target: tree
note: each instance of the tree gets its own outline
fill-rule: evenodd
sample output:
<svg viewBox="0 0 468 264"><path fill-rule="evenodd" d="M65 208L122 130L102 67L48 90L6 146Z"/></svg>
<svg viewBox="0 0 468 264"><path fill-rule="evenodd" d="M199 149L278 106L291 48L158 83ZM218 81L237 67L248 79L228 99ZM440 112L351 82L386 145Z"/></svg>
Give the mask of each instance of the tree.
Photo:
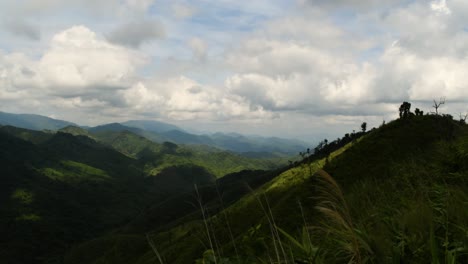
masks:
<svg viewBox="0 0 468 264"><path fill-rule="evenodd" d="M399 114L400 118L405 118L409 117L411 112L410 111L411 105L410 103L405 101L406 102L403 102L399 109Z"/></svg>
<svg viewBox="0 0 468 264"><path fill-rule="evenodd" d="M422 116L424 112L425 111L423 111L418 108L416 108L415 111L415 115L418 116Z"/></svg>
<svg viewBox="0 0 468 264"><path fill-rule="evenodd" d="M364 132L365 133L367 129L367 123L365 122L364 121L361 125L362 132Z"/></svg>
<svg viewBox="0 0 468 264"><path fill-rule="evenodd" d="M434 105L431 107L435 108L435 114L438 115L438 109L439 109L441 105L445 104L445 97L444 99L443 97L439 99L439 102L437 102L434 100L433 99Z"/></svg>

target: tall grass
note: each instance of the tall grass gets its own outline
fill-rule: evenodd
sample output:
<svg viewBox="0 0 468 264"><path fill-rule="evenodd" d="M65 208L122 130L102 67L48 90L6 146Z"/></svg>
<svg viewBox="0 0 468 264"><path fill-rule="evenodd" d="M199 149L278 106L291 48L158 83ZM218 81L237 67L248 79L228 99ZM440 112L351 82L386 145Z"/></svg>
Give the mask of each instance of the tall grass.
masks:
<svg viewBox="0 0 468 264"><path fill-rule="evenodd" d="M210 249L213 253L213 260L215 264L219 263L217 261L216 253L211 236L210 229L208 223L208 221L204 205L203 206L202 198L199 192L197 185L195 183L194 187L196 194L196 198L198 205L199 205L202 216L205 229L209 244Z"/></svg>
<svg viewBox="0 0 468 264"><path fill-rule="evenodd" d="M326 171L320 170L315 174L317 182L317 195L315 198L317 201L316 209L321 213L324 218L321 225L316 229L321 233L325 235L327 239L334 243L327 243L328 250L327 254L333 254L332 258L341 259L346 259L348 263L364 263L366 260L365 255L372 255L372 250L362 236L362 232L356 229L351 217L349 209L341 189L334 179Z"/></svg>
<svg viewBox="0 0 468 264"><path fill-rule="evenodd" d="M152 250L155 254L160 264L164 264L164 263L160 254L156 247L156 246L149 233L147 233L146 236L147 241L150 246Z"/></svg>

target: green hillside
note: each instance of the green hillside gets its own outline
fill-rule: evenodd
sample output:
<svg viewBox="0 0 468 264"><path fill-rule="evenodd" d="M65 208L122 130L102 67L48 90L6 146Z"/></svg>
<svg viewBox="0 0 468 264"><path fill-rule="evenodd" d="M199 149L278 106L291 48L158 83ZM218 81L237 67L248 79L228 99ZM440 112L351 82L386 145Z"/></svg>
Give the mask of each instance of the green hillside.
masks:
<svg viewBox="0 0 468 264"><path fill-rule="evenodd" d="M468 125L453 121L449 116L432 116L414 116L394 121L353 140L337 150L324 154L318 159L307 157L297 166L281 173L259 188L253 187L249 193L239 200L223 203L202 190L190 200L194 205L194 212L165 227L148 226L142 230L128 228L124 233L100 238L73 248L66 257L66 263L161 263L232 263L468 263Z"/></svg>
<svg viewBox="0 0 468 264"><path fill-rule="evenodd" d="M217 177L221 177L227 174L247 169L272 169L286 164L286 158L280 158L258 159L249 158L233 153L212 147L199 145L179 145L169 142L165 142L161 144L153 142L147 138L127 130L121 131L102 130L91 134L100 141L112 147L122 153L131 157L138 159L144 168L146 173L152 175L156 175L165 169L173 166L190 165L200 166L206 168L209 172Z"/></svg>
<svg viewBox="0 0 468 264"><path fill-rule="evenodd" d="M87 130L79 127L70 125L71 126L67 126L58 130L60 132L71 134L75 136L86 136L91 137L91 136Z"/></svg>
<svg viewBox="0 0 468 264"><path fill-rule="evenodd" d="M64 251L76 242L94 237L109 229L123 224L157 198L152 192L151 183L141 172L133 160L113 150L97 144L88 138L79 138L68 134L58 133L43 143L35 144L23 140L0 131L0 157L2 181L0 201L2 205L0 211L0 263L60 263Z"/></svg>
<svg viewBox="0 0 468 264"><path fill-rule="evenodd" d="M212 191L218 178L225 172L231 172L245 169L272 166L271 162L262 163L222 151L202 147L192 148L180 147L172 143L157 144L130 132L109 133L100 141L80 134L87 134L79 128L68 127L57 133L48 133L7 126L2 126L0 130L0 167L2 183L0 187L0 251L0 263L63 263L63 254L75 244L104 235L110 235L116 230L136 230L136 223L149 221L148 215L158 220L148 225L165 225L192 213L190 204L187 210L186 197L190 195L195 183L202 189L209 187Z"/></svg>
<svg viewBox="0 0 468 264"><path fill-rule="evenodd" d="M13 135L26 141L29 141L36 144L44 142L48 140L53 136L53 132L47 131L39 132L41 131L30 130L16 127L12 126L0 126L0 130L8 134Z"/></svg>

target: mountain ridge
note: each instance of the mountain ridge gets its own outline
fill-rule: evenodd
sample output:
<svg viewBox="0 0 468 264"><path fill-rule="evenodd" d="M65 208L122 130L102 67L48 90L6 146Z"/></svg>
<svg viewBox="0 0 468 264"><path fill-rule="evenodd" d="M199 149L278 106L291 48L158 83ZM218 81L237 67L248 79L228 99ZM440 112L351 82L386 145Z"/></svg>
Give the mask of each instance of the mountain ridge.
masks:
<svg viewBox="0 0 468 264"><path fill-rule="evenodd" d="M39 115L19 114L12 114L0 112L0 124L7 125L12 125L18 127L35 130L49 130L56 131L60 130L75 134L87 135L82 129L87 130L90 134L103 133L107 131L120 131L127 130L145 137L155 142L160 143L168 141L178 144L197 145L207 145L238 153L245 153L249 157L254 156L261 157L263 153L270 152L277 153L274 155L286 157L296 154L303 149L309 144L299 140L274 137L266 137L242 135L238 133L225 133L217 132L209 134L193 134L186 131L177 126L164 122L149 120L128 120L122 123L117 122L99 125L94 127L82 126L66 121L53 119Z"/></svg>

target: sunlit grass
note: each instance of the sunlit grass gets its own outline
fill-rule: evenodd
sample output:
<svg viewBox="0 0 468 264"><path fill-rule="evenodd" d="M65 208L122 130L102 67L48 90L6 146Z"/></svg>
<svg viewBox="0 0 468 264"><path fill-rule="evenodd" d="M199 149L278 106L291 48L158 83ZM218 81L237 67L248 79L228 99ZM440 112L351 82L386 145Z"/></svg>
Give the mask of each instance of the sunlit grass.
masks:
<svg viewBox="0 0 468 264"><path fill-rule="evenodd" d="M34 196L33 193L25 189L20 189L22 188L18 189L17 189L12 193L11 198L18 201L22 204L23 204L27 205L32 203L34 199L33 200Z"/></svg>
<svg viewBox="0 0 468 264"><path fill-rule="evenodd" d="M15 218L18 221L30 221L34 222L42 220L40 216L36 214L31 213L29 214L23 214Z"/></svg>
<svg viewBox="0 0 468 264"><path fill-rule="evenodd" d="M61 181L79 181L83 180L98 181L102 181L110 178L110 176L103 170L81 163L69 160L64 160L59 163L59 166L55 167L47 167L39 169L41 173L51 179Z"/></svg>

